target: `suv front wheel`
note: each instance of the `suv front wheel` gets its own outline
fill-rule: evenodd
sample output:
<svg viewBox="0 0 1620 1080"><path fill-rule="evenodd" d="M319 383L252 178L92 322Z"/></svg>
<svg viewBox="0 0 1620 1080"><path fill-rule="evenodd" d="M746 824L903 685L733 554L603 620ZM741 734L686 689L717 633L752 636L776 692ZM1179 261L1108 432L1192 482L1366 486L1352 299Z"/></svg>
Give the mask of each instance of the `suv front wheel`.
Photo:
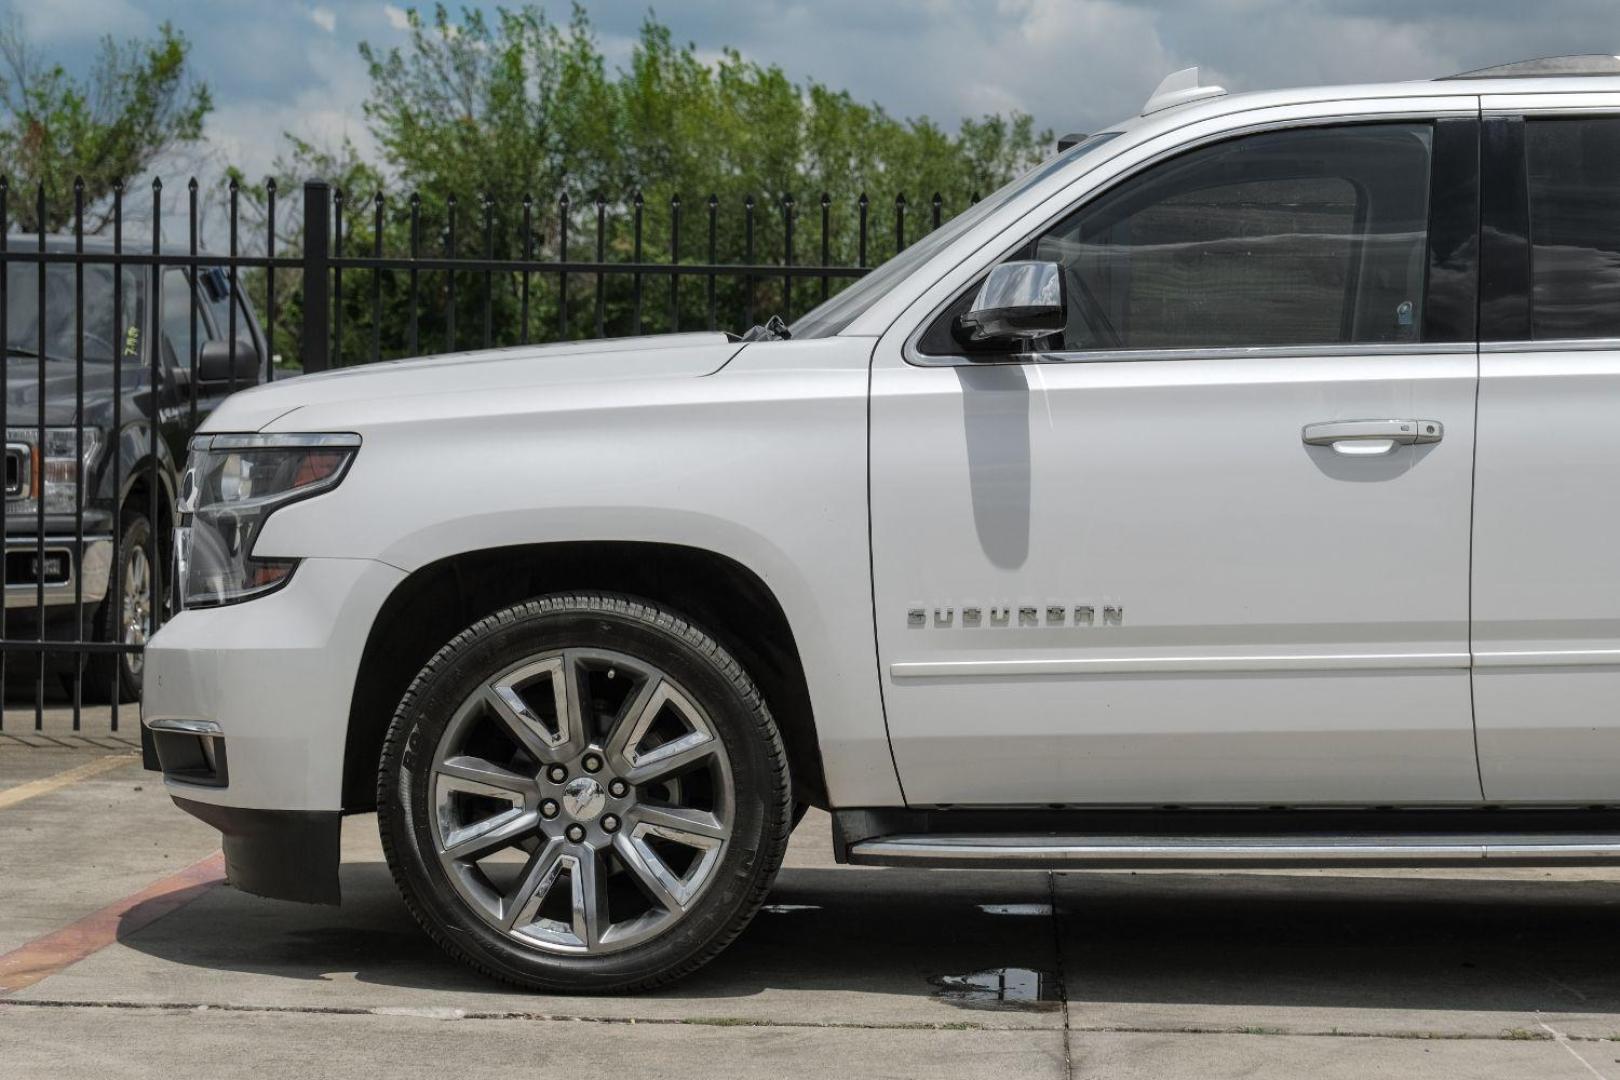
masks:
<svg viewBox="0 0 1620 1080"><path fill-rule="evenodd" d="M378 793L379 825L389 864L413 914L442 948L484 972L521 985L555 992L604 992L651 987L680 977L705 964L740 932L758 908L780 864L791 825L791 794L783 742L758 691L738 663L705 633L652 604L613 595L549 596L500 611L455 637L419 673L396 713L384 743Z"/></svg>

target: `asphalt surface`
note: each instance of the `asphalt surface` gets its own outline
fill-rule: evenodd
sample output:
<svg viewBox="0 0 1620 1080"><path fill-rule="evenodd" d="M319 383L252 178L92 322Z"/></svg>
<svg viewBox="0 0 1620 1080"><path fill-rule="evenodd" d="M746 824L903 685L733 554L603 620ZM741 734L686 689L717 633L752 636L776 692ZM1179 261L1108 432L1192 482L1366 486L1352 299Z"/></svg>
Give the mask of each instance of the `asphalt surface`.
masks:
<svg viewBox="0 0 1620 1080"><path fill-rule="evenodd" d="M0 1078L463 1077L1092 1077L1096 1078L1620 1077L1620 871L1153 873L959 873L834 867L824 815L805 819L767 908L727 953L697 976L652 995L596 998L525 994L486 980L447 960L417 929L394 890L369 816L347 821L341 909L262 901L217 883L216 834L171 806L155 776L140 771L131 728L117 736L72 734L56 712L38 736L9 709L0 744L0 980L28 983L0 994Z"/></svg>

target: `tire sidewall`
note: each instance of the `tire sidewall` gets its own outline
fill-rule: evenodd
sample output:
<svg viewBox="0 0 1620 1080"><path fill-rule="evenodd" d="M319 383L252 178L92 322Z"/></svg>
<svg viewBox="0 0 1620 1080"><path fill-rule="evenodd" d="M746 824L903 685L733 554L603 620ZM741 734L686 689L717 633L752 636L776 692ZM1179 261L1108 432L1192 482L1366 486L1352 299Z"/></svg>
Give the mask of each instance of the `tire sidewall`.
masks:
<svg viewBox="0 0 1620 1080"><path fill-rule="evenodd" d="M685 625L649 605L612 598L544 598L493 616L454 641L428 665L402 703L386 742L379 782L379 824L397 876L418 914L444 944L503 978L546 989L600 992L672 977L718 942L724 943L751 915L761 873L772 874L787 824L786 777L779 744L760 737L761 718L773 738L775 731L745 676L739 685L725 667L741 672L722 652L718 663L684 635ZM675 680L704 710L728 757L732 776L732 834L725 853L694 905L662 935L622 951L596 956L563 956L524 946L492 928L460 899L435 854L428 786L430 761L452 715L483 681L531 656L567 647L607 648L647 661Z"/></svg>
<svg viewBox="0 0 1620 1080"><path fill-rule="evenodd" d="M130 568L132 552L151 543L152 533L150 522L144 513L125 509L119 544L119 558L108 575L108 593L100 605L95 626L96 640L109 643L122 643L123 637L125 580ZM131 702L140 700L144 678L144 668L139 676L129 670L124 654L116 653L103 658L93 656L85 663L86 697L111 701Z"/></svg>

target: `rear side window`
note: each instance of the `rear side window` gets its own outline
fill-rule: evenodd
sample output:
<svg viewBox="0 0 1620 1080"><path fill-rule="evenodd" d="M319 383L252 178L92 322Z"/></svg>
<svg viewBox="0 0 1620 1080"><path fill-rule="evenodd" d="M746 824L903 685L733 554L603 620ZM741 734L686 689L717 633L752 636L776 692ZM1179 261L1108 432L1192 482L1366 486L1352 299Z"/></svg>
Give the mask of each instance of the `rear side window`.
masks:
<svg viewBox="0 0 1620 1080"><path fill-rule="evenodd" d="M1620 117L1529 120L1525 125L1531 248L1530 252L1531 338L1541 340L1620 337Z"/></svg>
<svg viewBox="0 0 1620 1080"><path fill-rule="evenodd" d="M1070 310L1061 348L1067 351L1126 349L1189 349L1411 342L1421 339L1433 129L1427 124L1378 124L1260 133L1195 151L1154 168L1081 209L1036 241L1035 258L1059 262L1065 270Z"/></svg>

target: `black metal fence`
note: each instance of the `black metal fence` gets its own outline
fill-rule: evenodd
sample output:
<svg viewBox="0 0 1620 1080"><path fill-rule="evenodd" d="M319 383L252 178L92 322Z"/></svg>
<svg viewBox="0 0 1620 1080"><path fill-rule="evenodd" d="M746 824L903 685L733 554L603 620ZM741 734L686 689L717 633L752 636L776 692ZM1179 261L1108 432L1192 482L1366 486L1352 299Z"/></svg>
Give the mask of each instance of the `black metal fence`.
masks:
<svg viewBox="0 0 1620 1080"><path fill-rule="evenodd" d="M103 235L87 235L84 184L61 206L39 185L21 214L15 188L0 178L0 396L6 404L6 496L0 503L6 601L0 608L0 731L81 730L90 714L116 732L138 690L142 641L172 614L169 562L178 471L190 433L217 402L246 383L355 363L499 345L695 329L743 330L766 313L796 316L945 219L945 201L936 193L917 214L902 194L881 205L864 195L841 207L825 194L805 205L792 197L701 198L694 209L677 194L650 201L637 191L627 198L477 199L473 221L454 197L372 195L361 202L321 181L306 182L290 209L272 182L250 192L231 181L222 220L211 222L194 179L185 188L183 245L165 245L165 191L154 181L142 237L135 238L124 189L114 188ZM210 250L199 241L207 224L224 229L224 251ZM13 232L20 220L40 224L32 235Z"/></svg>

